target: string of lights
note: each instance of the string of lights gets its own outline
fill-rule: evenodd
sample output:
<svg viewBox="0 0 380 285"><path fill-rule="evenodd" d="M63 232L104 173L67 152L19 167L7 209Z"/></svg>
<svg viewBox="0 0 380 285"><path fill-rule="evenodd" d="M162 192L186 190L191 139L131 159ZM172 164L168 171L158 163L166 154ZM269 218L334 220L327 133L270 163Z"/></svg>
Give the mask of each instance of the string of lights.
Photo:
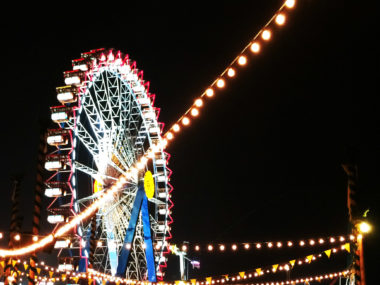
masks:
<svg viewBox="0 0 380 285"><path fill-rule="evenodd" d="M296 267L303 266L311 263L326 257L329 258L333 255L342 252L350 252L351 248L349 242L338 247L328 249L321 252L312 254L302 257L293 259L288 261L270 265L266 266L256 267L256 268L232 274L224 274L212 277L207 277L205 284L209 284L231 282L237 282L248 279L256 278L260 277L264 275L273 274L284 271L289 271ZM211 282L212 279L215 282Z"/></svg>
<svg viewBox="0 0 380 285"><path fill-rule="evenodd" d="M321 282L322 280L333 279L339 277L345 277L349 275L349 270L345 270L339 272L327 273L311 276L300 278L290 280L282 281L269 281L253 283L247 283L247 285L277 285L294 284L298 284L303 283L303 284L314 281ZM187 283L190 285L191 284L200 285L209 284L222 283L229 284L225 282L212 282L213 280L210 282L206 281L206 282Z"/></svg>
<svg viewBox="0 0 380 285"><path fill-rule="evenodd" d="M246 272L240 272L234 275L225 274L220 277L207 277L202 279L203 281L195 279L191 279L190 282L180 281L170 282L166 283L162 282L153 283L149 282L145 282L118 277L98 272L89 268L87 273L80 273L69 271L60 270L53 267L46 266L42 260L37 268L37 276L35 276L35 280L48 282L65 281L69 278L77 283L79 279L85 279L91 282L95 280L104 284L107 282L114 282L117 284L125 283L126 284L136 284L151 285L155 284L166 285L201 285L224 284L233 284L239 282L245 281L252 278L256 278L269 273L275 273L279 271L289 270L295 266L287 263L287 267L277 264L271 266L271 271L264 268L256 268L254 274ZM295 284L304 282L319 281L326 279L330 279L341 276L346 276L350 272L347 270L334 273L320 274L315 276L300 278L284 281L268 281L257 283L250 283L254 285L291 284ZM29 264L25 261L23 262L20 260L11 260L10 262L18 263L19 264L23 263L25 272L18 271L18 273L21 282L23 276L28 276L27 269ZM309 263L314 259L309 259L304 262ZM331 253L335 249L330 249ZM4 263L0 265L4 267Z"/></svg>
<svg viewBox="0 0 380 285"><path fill-rule="evenodd" d="M268 42L272 39L274 30L277 28L281 28L286 22L287 15L295 6L295 0L286 0L273 16L253 38L232 61L209 86L205 90L198 98L196 98L192 106L186 110L182 116L174 123L164 135L164 138L168 141L173 140L176 134L180 132L182 128L190 125L191 119L194 119L198 117L200 113L200 109L204 106L208 99L210 99L216 95L218 91L226 87L228 80L236 77L238 70L247 65L250 56L258 55Z"/></svg>
<svg viewBox="0 0 380 285"><path fill-rule="evenodd" d="M34 252L43 248L54 241L55 238L62 237L75 227L82 221L87 219L93 215L97 210L100 207L107 201L111 199L117 192L123 189L123 187L131 178L136 176L141 166L146 164L157 152L162 151L163 147L162 143L160 141L158 144L154 144L139 160L136 165L129 168L125 175L121 175L115 183L106 190L98 192L96 200L83 211L66 223L57 228L54 232L26 246L14 249L0 249L0 256L5 257L20 256Z"/></svg>
<svg viewBox="0 0 380 285"><path fill-rule="evenodd" d="M267 249L272 249L293 248L297 247L299 248L310 247L325 246L326 244L330 244L343 243L347 241L355 241L356 237L353 235L342 235L338 236L332 236L325 238L315 238L305 239L297 241L279 241L275 242L271 241L261 242L251 242L229 243L196 243L193 245L190 243L183 244L179 249L186 252L193 251L200 252L200 251L208 253L220 252L221 253L230 251L234 252L243 250L243 251ZM177 245L172 244L168 247L172 251L178 250Z"/></svg>
<svg viewBox="0 0 380 285"><path fill-rule="evenodd" d="M279 27L284 25L286 21L286 11L291 10L295 5L295 0L286 0L273 16L256 35L253 39L220 75L195 101L193 106L187 110L183 116L175 123L157 144L152 146L140 159L135 165L128 169L125 175L121 175L117 181L112 186L98 194L98 198L83 211L68 222L60 226L52 233L40 239L36 239L31 244L15 249L0 249L0 256L4 257L19 256L31 253L35 251L40 250L55 240L55 238L63 236L75 227L82 221L92 216L102 204L119 191L126 182L141 169L143 169L146 164L155 152L160 149L163 150L174 137L173 133L177 133L181 130L181 126L186 126L190 124L190 115L194 118L199 115L199 110L204 104L204 97L211 98L216 94L215 88L221 89L225 87L227 78L233 78L236 74L236 68L241 67L247 64L249 51L253 54L259 53L262 46L272 38L272 30L271 28L273 23Z"/></svg>

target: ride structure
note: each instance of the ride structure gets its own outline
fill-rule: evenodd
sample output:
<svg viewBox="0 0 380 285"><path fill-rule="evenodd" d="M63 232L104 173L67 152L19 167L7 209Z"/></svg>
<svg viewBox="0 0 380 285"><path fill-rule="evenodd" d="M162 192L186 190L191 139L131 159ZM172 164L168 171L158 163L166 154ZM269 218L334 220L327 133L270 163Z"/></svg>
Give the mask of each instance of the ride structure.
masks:
<svg viewBox="0 0 380 285"><path fill-rule="evenodd" d="M157 121L161 109L154 107L155 95L149 93L149 82L143 81L143 72L136 69L136 64L119 51L99 49L82 54L80 59L72 60L73 70L64 72L65 86L57 88L57 99L63 105L51 107L51 118L59 127L48 130L47 143L54 149L46 157L45 168L53 173L46 182L45 195L52 200L48 208L48 221L56 225L67 222L83 211L118 181L120 177L129 177L117 192L98 209L93 219L81 221L69 235L57 239L54 247L59 249L58 255L62 261L59 266L66 268L76 268L84 273L88 267L101 272L131 279L155 281L163 277L163 268L166 267L167 240L171 238L170 227L172 220L170 213L173 204L169 198L173 189L169 182L171 171L167 166L170 156L161 147L161 132L164 125ZM132 168L137 162L137 168Z"/></svg>

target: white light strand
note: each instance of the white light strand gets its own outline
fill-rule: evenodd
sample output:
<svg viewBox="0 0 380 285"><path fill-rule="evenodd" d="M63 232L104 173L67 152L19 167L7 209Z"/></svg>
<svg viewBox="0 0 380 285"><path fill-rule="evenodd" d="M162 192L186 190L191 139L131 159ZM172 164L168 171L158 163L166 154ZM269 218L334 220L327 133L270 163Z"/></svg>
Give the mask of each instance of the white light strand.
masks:
<svg viewBox="0 0 380 285"><path fill-rule="evenodd" d="M258 54L261 50L261 45L271 40L273 36L273 29L275 26L280 27L286 23L286 10L290 10L294 8L295 4L295 0L286 0L273 16L243 49L211 84L205 90L194 102L194 103L169 129L164 136L169 142L175 138L174 133L179 133L181 130L181 126L185 127L190 125L191 120L189 118L191 114L193 118L198 117L200 112L199 107L203 105L203 98L211 98L214 96L218 89L223 89L227 84L227 79L234 78L237 72L237 68L245 66L248 62L248 54ZM197 111L195 111L196 115L193 115L194 111L193 110L198 107ZM202 101L201 105L198 104Z"/></svg>

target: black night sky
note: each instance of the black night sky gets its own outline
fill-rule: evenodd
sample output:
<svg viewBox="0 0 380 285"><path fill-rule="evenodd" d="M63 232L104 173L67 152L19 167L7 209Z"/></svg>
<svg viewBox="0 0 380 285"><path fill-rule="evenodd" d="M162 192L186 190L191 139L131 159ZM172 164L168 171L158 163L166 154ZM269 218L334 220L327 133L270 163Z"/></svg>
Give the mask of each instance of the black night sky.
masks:
<svg viewBox="0 0 380 285"><path fill-rule="evenodd" d="M347 178L341 166L351 149L357 149L362 206L370 209L369 218L375 228L364 243L368 284L373 284L378 267L379 221L380 184L379 179L379 106L376 98L379 94L379 58L375 42L377 37L375 8L361 2L318 0L300 1L283 28L273 35L273 39L258 56L250 56L248 66L237 70L237 76L202 109L200 117L170 145L173 192L173 242L229 242L295 240L344 234L348 232L347 195ZM54 87L63 85L62 72L71 69L71 60L80 57L80 53L101 47L118 49L130 55L144 71L144 79L151 81L151 91L157 95L155 105L161 108L160 120L170 126L232 60L281 5L281 0L254 0L249 1L180 2L170 3L159 1L135 5L107 2L101 6L80 4L75 8L35 13L9 9L10 20L1 19L2 106L1 173L1 231L8 231L10 212L10 176L16 174L24 175L22 190L23 230L30 231L38 138L38 118L49 120L49 106L57 105ZM190 271L190 276L211 276L224 273L233 273L286 261L322 250L309 248L302 251L276 250L245 254L190 254L201 262L201 270ZM341 270L347 265L344 255L340 254L325 263L321 261L295 272L302 275ZM178 259L170 256L167 280L178 279Z"/></svg>

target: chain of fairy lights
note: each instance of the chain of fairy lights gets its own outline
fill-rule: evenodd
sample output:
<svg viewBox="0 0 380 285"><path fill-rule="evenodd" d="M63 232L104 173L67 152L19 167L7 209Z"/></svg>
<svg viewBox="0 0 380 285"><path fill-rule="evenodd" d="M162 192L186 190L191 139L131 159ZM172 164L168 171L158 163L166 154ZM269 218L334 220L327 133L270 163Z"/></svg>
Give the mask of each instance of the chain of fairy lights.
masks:
<svg viewBox="0 0 380 285"><path fill-rule="evenodd" d="M136 164L129 169L125 175L121 175L117 181L107 190L99 194L97 199L84 210L67 223L57 228L55 232L50 234L45 237L26 246L14 249L0 249L0 257L19 256L31 253L41 249L55 240L53 239L63 236L75 227L83 220L87 219L93 215L97 209L103 205L106 201L111 199L122 187L138 170L137 165L140 167L148 162L150 156L154 154L157 148L163 150L174 137L173 132L177 133L181 130L180 123L184 126L189 125L190 121L188 114L190 113L193 118L199 116L199 108L203 106L203 97L214 97L214 86L221 88L225 87L227 75L230 79L235 76L236 72L233 67L237 64L243 67L247 62L246 50L250 49L255 54L259 52L261 48L259 37L265 42L271 39L272 33L269 27L274 21L279 26L284 25L286 20L285 9L292 9L295 5L295 0L286 0L283 5L279 8L275 14L257 34L253 39L231 63L200 97L196 99L193 106L187 110L183 116L178 121L179 123L174 124L164 136L164 139L158 144L153 146Z"/></svg>
<svg viewBox="0 0 380 285"><path fill-rule="evenodd" d="M281 27L286 23L286 13L295 7L295 0L286 0L273 16L253 38L221 73L205 90L194 102L192 106L186 110L184 114L176 121L164 135L164 138L170 141L174 139L176 133L180 132L182 127L188 127L192 118L194 119L198 117L200 113L200 109L205 103L205 98L210 99L216 94L217 90L223 89L227 85L227 80L235 77L237 73L237 68L244 67L248 62L248 58L249 54L256 55L261 51L263 45L271 40L274 26Z"/></svg>
<svg viewBox="0 0 380 285"><path fill-rule="evenodd" d="M246 285L280 285L297 284L316 281L319 282L330 279L341 277L347 277L349 274L349 270L342 271L316 275L289 280L283 281L268 281L256 283L249 283ZM115 282L117 285L122 283L127 284L152 285L152 284L169 285L200 285L209 284L209 282L187 282L183 281L167 283L167 282L154 283L148 282L142 282L112 277L114 278L107 280L109 279L103 281L108 281ZM65 281L68 279L76 279L74 278L83 279L89 279L83 274L79 274L76 276L54 277L41 277L34 279L46 282L55 282L60 280ZM92 280L96 280L102 282L103 280L100 275L92 275ZM212 282L215 280L211 280L211 284L220 283L229 284L225 282Z"/></svg>
<svg viewBox="0 0 380 285"><path fill-rule="evenodd" d="M178 248L179 249L186 252L190 251L194 251L199 252L199 251L211 253L214 252L228 252L229 249L234 252L240 250L249 251L247 250L255 249L259 250L264 248L273 249L292 248L298 246L301 248L309 246L311 247L322 246L326 245L328 243L332 244L337 243L342 243L348 241L348 240L353 241L356 239L354 235L344 235L339 236L332 236L327 238L309 239L299 240L298 242L290 241L283 242L281 241L274 242L270 241L264 242L254 242L232 243L213 243L199 244L192 245L188 243L184 244ZM172 252L177 250L177 246L172 243L169 248Z"/></svg>
<svg viewBox="0 0 380 285"><path fill-rule="evenodd" d="M244 280L250 280L248 279L258 278L264 275L273 274L280 272L284 272L292 270L295 266L299 267L300 266L306 265L316 261L326 256L329 258L333 255L340 252L349 251L344 244L339 248L332 248L319 253L311 254L307 256L299 258L294 259L286 262L280 262L280 263L267 266L257 267L257 268L244 271L238 273L230 274L224 274L212 277L207 277L203 279L210 283L210 280L213 280L212 284L216 283L235 282L240 282ZM199 284L208 284L202 282Z"/></svg>
<svg viewBox="0 0 380 285"><path fill-rule="evenodd" d="M323 253L328 257L339 252L347 251L346 247L343 245L339 248L332 248L320 253L312 254L308 256L295 259L287 262L283 262L273 265L260 267L252 270L248 270L245 272L239 272L239 274L225 274L214 277L205 277L206 281L195 282L199 285L221 283L234 283L254 278L258 278L264 275L272 274L283 271L289 271L296 266L301 266L312 263L318 259L323 257ZM131 284L137 283L142 284L145 282L117 277L90 269L85 273L79 273L62 270L47 266L43 268L39 268L45 270L47 274L51 275L48 281L56 280L60 277L65 279L70 278L96 279L100 281L108 281L120 283ZM47 277L37 276L38 280L46 280ZM42 261L39 265L43 266L46 264ZM52 277L54 273L60 275L58 276ZM17 260L17 263L22 263L22 260ZM22 264L27 265L26 260ZM21 273L22 277L26 273ZM164 283L160 282L156 284L164 284ZM146 284L154 284L156 283L144 283ZM165 283L171 285L174 283ZM64 273L64 277L60 276Z"/></svg>

